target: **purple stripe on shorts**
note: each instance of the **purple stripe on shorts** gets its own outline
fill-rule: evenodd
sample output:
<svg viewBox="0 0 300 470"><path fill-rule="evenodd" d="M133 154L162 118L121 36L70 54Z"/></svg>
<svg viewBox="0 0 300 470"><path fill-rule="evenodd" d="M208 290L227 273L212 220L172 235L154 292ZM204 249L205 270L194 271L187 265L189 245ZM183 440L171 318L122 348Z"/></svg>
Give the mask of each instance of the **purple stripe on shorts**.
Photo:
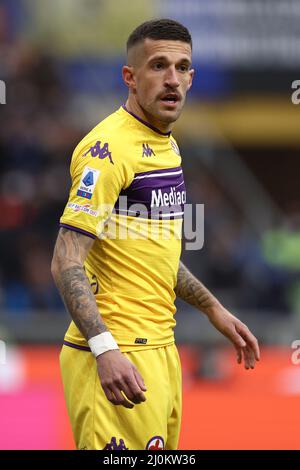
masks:
<svg viewBox="0 0 300 470"><path fill-rule="evenodd" d="M81 233L93 239L96 239L97 237L89 232L78 228L67 224L61 223L60 222L60 227L66 228L76 232Z"/></svg>
<svg viewBox="0 0 300 470"><path fill-rule="evenodd" d="M89 352L91 352L90 348L86 346L81 346L73 343L67 342L69 341L64 341L63 344L70 347L77 349L82 350Z"/></svg>
<svg viewBox="0 0 300 470"><path fill-rule="evenodd" d="M147 122L143 120L138 116L133 113L126 108L125 104L121 106L123 107L123 109L129 114L131 115L140 122L154 131L160 134L161 135L169 137L171 135L171 131L166 133L164 133L158 129Z"/></svg>

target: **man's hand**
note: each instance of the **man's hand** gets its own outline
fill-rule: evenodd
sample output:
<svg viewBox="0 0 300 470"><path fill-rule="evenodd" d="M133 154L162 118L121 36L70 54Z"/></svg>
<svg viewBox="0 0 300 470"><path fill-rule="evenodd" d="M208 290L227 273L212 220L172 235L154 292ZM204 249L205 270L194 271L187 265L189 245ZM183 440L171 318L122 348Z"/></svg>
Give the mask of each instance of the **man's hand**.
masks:
<svg viewBox="0 0 300 470"><path fill-rule="evenodd" d="M244 365L245 369L254 369L256 361L259 361L260 357L260 353L257 339L255 337L250 331L247 326L238 319L222 306L218 305L211 310L208 314L209 319L216 329L217 329L233 343L237 352L237 361L240 365L242 362L242 358L244 358Z"/></svg>
<svg viewBox="0 0 300 470"><path fill-rule="evenodd" d="M147 391L142 377L135 366L118 350L111 350L102 354L97 357L97 367L101 385L108 400L115 405L122 405L127 408L134 408L134 403L137 404L144 402L146 398L143 392Z"/></svg>

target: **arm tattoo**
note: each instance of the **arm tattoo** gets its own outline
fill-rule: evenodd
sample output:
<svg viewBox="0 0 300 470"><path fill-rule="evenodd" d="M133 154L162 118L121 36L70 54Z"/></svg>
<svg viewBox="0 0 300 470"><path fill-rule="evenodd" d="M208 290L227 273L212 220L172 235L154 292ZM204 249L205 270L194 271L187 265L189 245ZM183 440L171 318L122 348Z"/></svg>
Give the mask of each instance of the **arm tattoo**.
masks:
<svg viewBox="0 0 300 470"><path fill-rule="evenodd" d="M54 258L60 267L56 270L55 279L56 283L66 307L73 319L76 325L87 340L94 336L108 330L101 318L97 306L89 281L85 273L80 257L80 252L83 248L79 241L86 241L90 243L85 236L73 231L61 229L58 238L56 245Z"/></svg>
<svg viewBox="0 0 300 470"><path fill-rule="evenodd" d="M78 232L72 231L61 227L58 237L59 244L58 242L55 249L55 253L58 254L60 258L66 261L74 261L74 257L76 259L80 257L80 253L79 242L80 235ZM68 240L71 240L71 242L68 243ZM68 236L68 239L65 237Z"/></svg>
<svg viewBox="0 0 300 470"><path fill-rule="evenodd" d="M217 303L217 300L207 288L188 270L182 262L180 262L177 278L177 284L175 290L176 295L191 305L201 310L205 313Z"/></svg>

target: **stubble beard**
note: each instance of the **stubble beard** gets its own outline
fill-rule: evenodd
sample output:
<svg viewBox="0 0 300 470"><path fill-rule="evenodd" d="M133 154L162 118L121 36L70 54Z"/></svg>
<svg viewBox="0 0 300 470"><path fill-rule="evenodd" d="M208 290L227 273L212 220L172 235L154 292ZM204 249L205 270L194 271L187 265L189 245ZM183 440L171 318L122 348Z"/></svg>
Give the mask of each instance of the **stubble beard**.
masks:
<svg viewBox="0 0 300 470"><path fill-rule="evenodd" d="M144 112L146 116L148 116L152 118L152 120L155 120L164 124L171 124L177 121L179 118L181 114L184 102L183 104L181 101L179 109L170 112L159 109L161 105L160 103L152 105L147 108L142 106Z"/></svg>

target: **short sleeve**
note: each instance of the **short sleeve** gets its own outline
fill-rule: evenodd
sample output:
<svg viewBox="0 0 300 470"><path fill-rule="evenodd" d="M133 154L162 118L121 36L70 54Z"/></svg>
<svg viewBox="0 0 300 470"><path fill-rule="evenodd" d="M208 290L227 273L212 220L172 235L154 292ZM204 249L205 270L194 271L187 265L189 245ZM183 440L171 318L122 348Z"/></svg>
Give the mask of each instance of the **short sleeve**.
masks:
<svg viewBox="0 0 300 470"><path fill-rule="evenodd" d="M104 225L109 218L112 212L121 190L130 184L134 176L134 171L131 167L130 161L126 160L120 153L117 145L110 143L108 139L88 139L77 146L72 156L71 169L71 176L72 182L68 201L63 214L60 220L60 225L64 227L76 230L94 238L99 237L103 231Z"/></svg>

